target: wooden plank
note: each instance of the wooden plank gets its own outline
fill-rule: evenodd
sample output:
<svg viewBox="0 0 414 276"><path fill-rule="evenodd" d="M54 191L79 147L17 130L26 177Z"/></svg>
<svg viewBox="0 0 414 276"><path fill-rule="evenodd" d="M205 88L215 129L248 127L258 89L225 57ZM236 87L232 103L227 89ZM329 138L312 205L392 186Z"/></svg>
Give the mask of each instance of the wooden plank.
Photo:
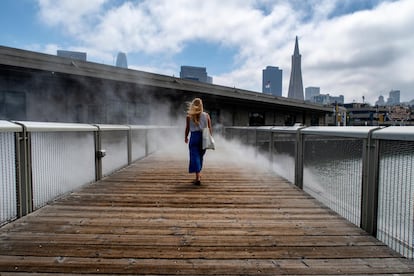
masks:
<svg viewBox="0 0 414 276"><path fill-rule="evenodd" d="M29 256L50 256L50 252L59 252L59 256L72 257L76 257L80 256L88 258L98 257L105 258L124 258L145 259L149 258L160 259L237 259L296 259L300 258L313 259L339 259L370 258L375 255L378 258L385 258L398 257L398 253L392 253L385 247L377 246L341 246L329 247L317 246L313 247L307 246L223 246L187 246L184 239L181 245L169 246L163 244L155 246L129 245L106 245L88 244L91 246L85 246L85 244L65 244L31 243L17 242L9 243L7 250L1 250L1 255L7 255L11 251L17 256L28 256L27 252L31 252Z"/></svg>
<svg viewBox="0 0 414 276"><path fill-rule="evenodd" d="M154 155L97 182L76 191L27 216L0 228L0 275L43 275L47 273L55 275L202 275L304 275L349 274L362 275L407 274L414 273L414 264L388 248L382 243L324 206L283 179L265 170L218 161L204 170L203 184L199 187L191 185L191 177L186 172L187 160L181 157L167 159L161 155Z"/></svg>
<svg viewBox="0 0 414 276"><path fill-rule="evenodd" d="M216 234L194 236L186 235L135 235L131 234L127 235L109 234L72 234L50 233L19 232L12 235L4 235L0 237L6 243L0 244L0 250L10 250L10 243L17 242L30 244L32 243L41 245L46 244L79 244L83 245L92 244L96 245L105 244L132 246L130 245L142 246L153 245L180 246L184 245L189 246L257 246L269 247L270 246L312 246L316 247L327 246L375 246L373 245L385 246L374 237L366 236L317 236L287 235L279 236L265 235L246 236L241 241L238 236L222 235L214 235Z"/></svg>
<svg viewBox="0 0 414 276"><path fill-rule="evenodd" d="M17 272L30 270L54 273L54 272L61 273L67 271L70 273L106 273L144 275L172 275L285 275L322 275L333 274L337 275L362 274L391 274L396 271L396 266L401 273L412 273L412 264L406 261L393 258L342 259L325 259L321 260L313 259L309 260L305 259L286 260L264 259L230 260L223 260L217 259L213 260L193 259L141 259L119 258L115 259L97 258L49 257L21 257L17 258L5 257L0 256L0 267L7 265L6 269ZM13 265L10 264L14 261Z"/></svg>

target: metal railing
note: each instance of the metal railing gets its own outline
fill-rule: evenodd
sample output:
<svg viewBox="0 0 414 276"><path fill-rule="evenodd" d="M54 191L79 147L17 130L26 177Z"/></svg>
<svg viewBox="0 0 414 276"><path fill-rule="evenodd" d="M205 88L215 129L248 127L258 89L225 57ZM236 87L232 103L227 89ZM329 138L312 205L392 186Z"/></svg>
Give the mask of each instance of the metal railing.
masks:
<svg viewBox="0 0 414 276"><path fill-rule="evenodd" d="M376 141L375 145L378 149L378 172L377 176L378 186L378 212L377 237L387 244L392 244L394 249L403 255L414 259L414 206L413 202L414 192L414 127L388 127L372 133L372 138Z"/></svg>
<svg viewBox="0 0 414 276"><path fill-rule="evenodd" d="M59 123L27 122L9 122L0 120L0 221L1 225L27 214L45 205L49 202L79 187L97 180L114 172L138 159L148 155L157 149L158 143L154 136L161 136L159 132L173 127L157 126L99 125Z"/></svg>
<svg viewBox="0 0 414 276"><path fill-rule="evenodd" d="M17 218L17 205L16 172L16 154L17 150L15 140L15 133L19 133L23 130L20 126L4 121L0 121L0 164L1 168L0 175L0 193L1 197L0 206L0 225L5 222Z"/></svg>
<svg viewBox="0 0 414 276"><path fill-rule="evenodd" d="M223 130L226 138L239 140L243 143L256 148L257 153L268 156L269 162L274 170L330 208L345 218L379 239L401 254L409 258L414 258L414 206L413 202L414 168L414 127L390 127L386 128L370 127L296 127L228 127Z"/></svg>

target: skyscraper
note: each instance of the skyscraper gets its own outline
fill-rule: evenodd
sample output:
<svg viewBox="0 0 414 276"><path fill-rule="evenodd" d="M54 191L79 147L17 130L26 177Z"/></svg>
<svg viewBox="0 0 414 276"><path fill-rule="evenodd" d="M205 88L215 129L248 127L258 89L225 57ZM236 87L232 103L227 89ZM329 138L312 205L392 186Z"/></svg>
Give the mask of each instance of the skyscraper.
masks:
<svg viewBox="0 0 414 276"><path fill-rule="evenodd" d="M206 83L212 83L212 77L208 76L207 73L206 68L204 67L185 66L181 66L180 77L180 78L193 80Z"/></svg>
<svg viewBox="0 0 414 276"><path fill-rule="evenodd" d="M68 51L64 50L57 50L57 56L73 59L75 59L85 61L87 60L87 53L85 52Z"/></svg>
<svg viewBox="0 0 414 276"><path fill-rule="evenodd" d="M389 93L389 98L387 100L387 105L395 105L400 104L400 90L391 90Z"/></svg>
<svg viewBox="0 0 414 276"><path fill-rule="evenodd" d="M378 99L375 103L375 105L380 106L384 106L385 104L384 98L381 94Z"/></svg>
<svg viewBox="0 0 414 276"><path fill-rule="evenodd" d="M320 95L320 87L306 87L305 90L305 100L309 101L313 101L313 98L316 96Z"/></svg>
<svg viewBox="0 0 414 276"><path fill-rule="evenodd" d="M119 67L124 68L128 68L127 62L127 58L125 53L121 52L119 52L117 56L116 62L116 66Z"/></svg>
<svg viewBox="0 0 414 276"><path fill-rule="evenodd" d="M298 41L298 37L296 36L295 46L294 53L292 56L292 63L290 79L288 94L288 98L292 98L300 100L304 100L303 89L302 75L301 68L301 56L299 52Z"/></svg>
<svg viewBox="0 0 414 276"><path fill-rule="evenodd" d="M275 96L282 96L282 70L277 67L269 66L267 66L266 69L263 69L262 80L262 92L267 94L271 94Z"/></svg>

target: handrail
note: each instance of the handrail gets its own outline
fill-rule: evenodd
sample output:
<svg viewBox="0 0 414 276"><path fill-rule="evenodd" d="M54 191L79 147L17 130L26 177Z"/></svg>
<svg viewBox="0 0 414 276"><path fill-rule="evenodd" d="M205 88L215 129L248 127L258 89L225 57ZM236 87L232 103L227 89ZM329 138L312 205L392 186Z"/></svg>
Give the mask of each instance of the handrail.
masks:
<svg viewBox="0 0 414 276"><path fill-rule="evenodd" d="M238 126L223 127L224 130L228 129L249 130L284 133L296 133L300 130L301 133L309 135L344 137L357 138L368 138L371 134L373 139L392 140L414 141L414 126L390 126L386 127L368 126L367 127L363 126L323 126L301 127L265 126L258 127Z"/></svg>
<svg viewBox="0 0 414 276"><path fill-rule="evenodd" d="M16 123L25 127L26 131L33 132L61 132L74 131L78 132L83 131L96 131L97 129L95 126L87 124L67 123L42 122L24 121L14 121L14 123Z"/></svg>
<svg viewBox="0 0 414 276"><path fill-rule="evenodd" d="M22 126L18 125L8 121L2 120L0 120L0 132L22 132L23 130Z"/></svg>
<svg viewBox="0 0 414 276"><path fill-rule="evenodd" d="M414 126L392 126L384 127L356 126L358 127L350 126L341 127L339 126L322 126L302 127L294 126L290 127L280 126L262 126L258 127L240 126L227 126L223 128L226 129L253 130L279 132L294 133L299 130L305 134L329 136L345 137L360 138L367 138L370 131L374 129L376 130L372 132L372 138L377 139L401 140L414 141Z"/></svg>
<svg viewBox="0 0 414 276"><path fill-rule="evenodd" d="M14 124L13 123L8 121L0 120L0 132L19 132L23 131L23 128L21 126Z"/></svg>
<svg viewBox="0 0 414 276"><path fill-rule="evenodd" d="M159 128L166 129L175 129L178 127L174 126L165 126L149 125L127 125L133 130L140 130L144 129L148 130L155 129L161 129Z"/></svg>
<svg viewBox="0 0 414 276"><path fill-rule="evenodd" d="M358 138L368 138L370 132L374 129L378 129L378 127L367 127L363 126L359 127L347 126L343 127L337 126L316 126L314 127L306 127L299 130L304 134L312 135L329 136L343 137Z"/></svg>
<svg viewBox="0 0 414 276"><path fill-rule="evenodd" d="M380 130L373 132L372 137L373 139L390 140L414 141L414 126L389 126L391 127L384 128Z"/></svg>
<svg viewBox="0 0 414 276"><path fill-rule="evenodd" d="M101 131L115 131L124 130L128 130L131 128L127 125L122 125L104 124L97 124L93 126L95 126Z"/></svg>

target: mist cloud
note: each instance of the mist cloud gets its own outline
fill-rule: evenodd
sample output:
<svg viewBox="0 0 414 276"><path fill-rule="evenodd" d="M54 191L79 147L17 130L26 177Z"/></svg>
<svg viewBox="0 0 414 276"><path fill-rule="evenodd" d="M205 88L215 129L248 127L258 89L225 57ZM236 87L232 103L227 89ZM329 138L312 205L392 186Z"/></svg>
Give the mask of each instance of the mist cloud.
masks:
<svg viewBox="0 0 414 276"><path fill-rule="evenodd" d="M344 94L347 101L361 101L362 94L373 104L381 92L386 98L390 89L401 89L402 100L410 100L414 89L413 70L409 60L414 57L414 34L411 30L414 25L414 1L407 0L393 1L325 0L291 1L283 0L271 1L267 0L229 1L156 0L146 1L117 2L101 0L87 1L64 0L60 1L39 0L40 15L48 25L59 27L77 40L75 47L87 49L89 58L112 63L113 54L118 51L149 56L163 64L158 67L146 64L131 64L131 68L153 68L151 72L171 75L178 73L181 65L172 62L175 55L181 52L188 43L199 40L235 49L235 55L228 58L234 65L231 71L218 74L210 71L215 83L228 86L234 86L255 91L261 91L261 70L268 65L278 66L284 70L283 93L286 97L295 35L299 36L304 86L321 86L321 93Z"/></svg>

